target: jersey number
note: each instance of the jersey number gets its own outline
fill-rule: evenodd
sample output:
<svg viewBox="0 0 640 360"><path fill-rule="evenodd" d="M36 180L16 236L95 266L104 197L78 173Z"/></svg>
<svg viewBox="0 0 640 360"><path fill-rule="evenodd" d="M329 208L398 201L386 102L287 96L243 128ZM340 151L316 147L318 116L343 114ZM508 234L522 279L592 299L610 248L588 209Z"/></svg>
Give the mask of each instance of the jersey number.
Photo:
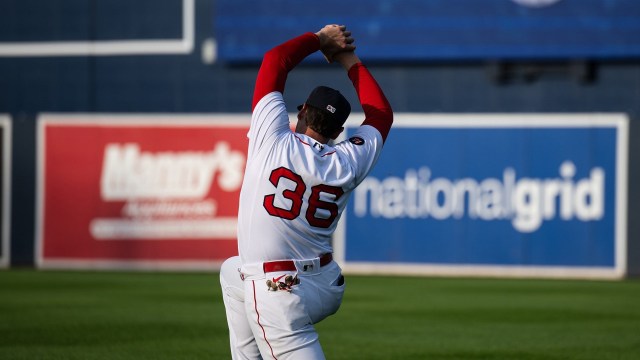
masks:
<svg viewBox="0 0 640 360"><path fill-rule="evenodd" d="M295 183L294 189L286 189L282 191L282 196L291 201L291 206L288 210L276 206L274 202L276 194L265 195L263 204L268 213L273 216L289 220L297 218L300 214L303 203L303 196L307 188L301 176L284 167L280 167L272 171L269 180L276 189L281 178L285 178ZM328 228L333 222L338 215L338 205L333 202L324 201L320 199L321 194L325 193L334 195L336 201L343 195L344 191L339 187L320 184L315 186L311 187L311 193L308 200L308 207L305 216L308 223L312 226L322 228ZM320 218L315 216L318 209L323 209L328 211L330 215L326 218Z"/></svg>

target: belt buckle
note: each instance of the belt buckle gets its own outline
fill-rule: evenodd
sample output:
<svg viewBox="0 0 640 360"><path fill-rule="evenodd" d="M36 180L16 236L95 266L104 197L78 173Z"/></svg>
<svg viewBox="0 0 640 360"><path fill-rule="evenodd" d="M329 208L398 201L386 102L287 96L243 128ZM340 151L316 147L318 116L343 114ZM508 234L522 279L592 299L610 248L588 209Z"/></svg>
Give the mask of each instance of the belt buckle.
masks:
<svg viewBox="0 0 640 360"><path fill-rule="evenodd" d="M314 271L315 270L319 270L320 264L320 262L318 258L314 259L298 260L296 266L298 270L305 273Z"/></svg>
<svg viewBox="0 0 640 360"><path fill-rule="evenodd" d="M313 264L304 264L302 268L304 272L305 272L313 270L314 266Z"/></svg>

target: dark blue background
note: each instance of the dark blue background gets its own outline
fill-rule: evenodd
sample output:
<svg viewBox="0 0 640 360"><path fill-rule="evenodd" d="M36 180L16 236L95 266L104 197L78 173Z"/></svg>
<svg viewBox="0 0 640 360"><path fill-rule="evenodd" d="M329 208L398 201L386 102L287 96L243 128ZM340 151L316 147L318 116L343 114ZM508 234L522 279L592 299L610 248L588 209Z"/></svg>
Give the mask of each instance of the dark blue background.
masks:
<svg viewBox="0 0 640 360"><path fill-rule="evenodd" d="M163 39L180 38L182 33L182 0L137 0L133 1L127 0L1 0L0 5L0 42L33 41L66 41L150 39Z"/></svg>

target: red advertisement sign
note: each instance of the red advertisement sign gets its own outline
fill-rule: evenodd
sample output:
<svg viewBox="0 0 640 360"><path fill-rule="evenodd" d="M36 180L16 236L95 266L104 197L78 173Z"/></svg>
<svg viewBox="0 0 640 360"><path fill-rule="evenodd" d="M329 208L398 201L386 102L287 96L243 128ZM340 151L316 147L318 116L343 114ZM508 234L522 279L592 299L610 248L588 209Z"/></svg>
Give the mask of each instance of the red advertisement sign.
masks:
<svg viewBox="0 0 640 360"><path fill-rule="evenodd" d="M39 120L37 261L39 267L122 268L217 268L223 260L237 253L236 235L238 200L246 159L249 116L130 115L42 115Z"/></svg>

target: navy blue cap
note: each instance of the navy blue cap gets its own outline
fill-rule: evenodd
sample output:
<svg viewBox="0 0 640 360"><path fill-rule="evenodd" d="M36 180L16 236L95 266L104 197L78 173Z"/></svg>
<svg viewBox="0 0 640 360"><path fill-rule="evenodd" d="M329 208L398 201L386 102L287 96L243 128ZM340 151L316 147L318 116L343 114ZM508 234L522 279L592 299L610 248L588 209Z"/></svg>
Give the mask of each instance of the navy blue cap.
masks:
<svg viewBox="0 0 640 360"><path fill-rule="evenodd" d="M351 111L351 107L347 99L337 90L324 86L319 86L312 90L306 102L306 104L313 106L330 114L338 127L342 126L347 119ZM303 105L299 105L297 110L301 110Z"/></svg>

